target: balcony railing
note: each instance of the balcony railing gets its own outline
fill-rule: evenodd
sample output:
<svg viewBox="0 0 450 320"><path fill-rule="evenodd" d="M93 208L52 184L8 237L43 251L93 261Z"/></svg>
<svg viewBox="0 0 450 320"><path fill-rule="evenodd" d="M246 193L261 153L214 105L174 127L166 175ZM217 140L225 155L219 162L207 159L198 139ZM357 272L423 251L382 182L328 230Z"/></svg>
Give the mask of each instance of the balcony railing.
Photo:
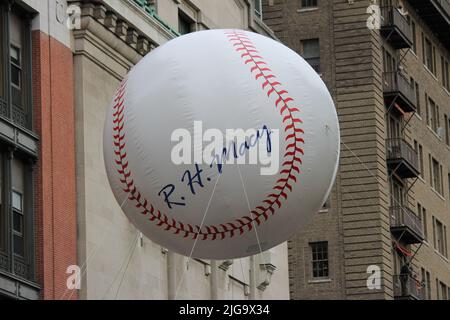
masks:
<svg viewBox="0 0 450 320"><path fill-rule="evenodd" d="M407 244L419 243L423 241L424 238L422 230L422 226L420 218L410 209L404 206L392 206L390 209L390 225L391 231L397 238L400 241Z"/></svg>
<svg viewBox="0 0 450 320"><path fill-rule="evenodd" d="M406 18L402 15L398 9L392 6L381 7L381 13L382 17L381 30L382 35L387 38L394 48L398 49L405 48L410 48L412 45L412 32L409 24Z"/></svg>
<svg viewBox="0 0 450 320"><path fill-rule="evenodd" d="M398 275L394 275L393 278L394 295L395 299L408 300L425 300L425 289L423 285L419 280L414 278L409 274L402 274Z"/></svg>
<svg viewBox="0 0 450 320"><path fill-rule="evenodd" d="M410 178L417 177L420 172L418 156L416 152L406 141L401 138L392 138L386 140L387 156L386 154L387 163L395 172L398 175L403 178Z"/></svg>
<svg viewBox="0 0 450 320"><path fill-rule="evenodd" d="M417 103L415 91L414 87L401 73L397 72L383 72L383 86L384 96L387 103L389 105L393 102L397 103L401 108L404 112L415 112Z"/></svg>

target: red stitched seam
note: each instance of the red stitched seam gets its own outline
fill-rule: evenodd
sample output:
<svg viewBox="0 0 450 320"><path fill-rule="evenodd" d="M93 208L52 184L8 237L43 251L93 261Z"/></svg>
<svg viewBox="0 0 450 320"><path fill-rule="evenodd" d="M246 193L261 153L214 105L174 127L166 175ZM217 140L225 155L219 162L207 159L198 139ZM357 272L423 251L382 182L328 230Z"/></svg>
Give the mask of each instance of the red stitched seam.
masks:
<svg viewBox="0 0 450 320"><path fill-rule="evenodd" d="M192 237L192 239L209 240L223 239L252 230L254 221L259 225L269 218L269 210L272 215L276 214L275 205L281 208L283 199L286 200L288 196L286 189L292 190L291 180L297 183L296 173L300 174L301 157L297 153L303 154L303 149L297 145L305 142L297 135L303 133L302 129L296 127L296 123L303 123L300 119L293 116L294 112L299 112L298 108L290 108L288 103L295 101L288 94L288 90L280 90L275 87L282 87L281 83L276 81L270 82L275 78L267 64L259 54L251 40L244 34L234 31L226 33L235 50L240 54L246 64L252 63L254 65L251 69L252 74L257 71L255 78L264 80L261 88L267 92L268 97L275 93L278 98L274 104L277 109L281 103L280 114L283 118L284 130L290 132L284 139L288 144L285 150L284 158L291 158L283 162L279 175L284 177L278 180L273 188L274 192L268 195L262 204L251 211L254 217L246 216L236 219L232 222L224 223L217 226L203 226L201 231L199 225L183 224L157 210L143 197L134 184L132 172L128 167L124 127L124 111L125 107L124 99L126 88L126 78L121 84L114 98L113 129L113 144L116 157L115 161L124 192L128 194L129 200L133 201L136 208L140 209L143 215L149 215L149 220L156 223L156 225L183 237Z"/></svg>

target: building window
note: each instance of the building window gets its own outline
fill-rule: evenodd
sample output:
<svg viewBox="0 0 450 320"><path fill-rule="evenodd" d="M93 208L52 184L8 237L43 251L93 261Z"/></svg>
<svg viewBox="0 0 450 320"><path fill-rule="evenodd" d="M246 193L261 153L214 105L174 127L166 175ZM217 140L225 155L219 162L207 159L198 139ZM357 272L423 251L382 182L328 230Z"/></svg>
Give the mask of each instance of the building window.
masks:
<svg viewBox="0 0 450 320"><path fill-rule="evenodd" d="M24 14L15 6L8 12L4 6L0 7L0 23L2 27L7 27L7 31L2 29L2 34L0 37L0 52L1 56L0 71L0 116L6 117L17 125L31 129L31 77L31 40L30 21L23 18Z"/></svg>
<svg viewBox="0 0 450 320"><path fill-rule="evenodd" d="M329 274L328 251L328 242L324 241L318 242L310 243L312 254L312 270L313 278L328 278Z"/></svg>
<svg viewBox="0 0 450 320"><path fill-rule="evenodd" d="M434 158L430 155L429 154L430 175L430 182L433 189L441 195L443 195L443 184L442 165Z"/></svg>
<svg viewBox="0 0 450 320"><path fill-rule="evenodd" d="M441 59L442 73L442 81L444 88L448 91L450 91L450 76L449 63L442 55Z"/></svg>
<svg viewBox="0 0 450 320"><path fill-rule="evenodd" d="M5 112L3 110L6 106L5 87L5 83L6 83L5 79L6 75L5 68L6 64L5 63L6 54L2 51L4 51L5 42L6 42L4 33L2 28L2 32L0 32L0 60L1 58L0 65L0 113L1 113ZM0 4L0 25L3 29L4 23L4 11L2 6Z"/></svg>
<svg viewBox="0 0 450 320"><path fill-rule="evenodd" d="M429 97L428 96L427 103L427 123L430 128L435 132L437 132L440 125L439 106L437 106L433 100Z"/></svg>
<svg viewBox="0 0 450 320"><path fill-rule="evenodd" d="M431 300L431 276L430 272L427 271L426 274L426 298L427 300Z"/></svg>
<svg viewBox="0 0 450 320"><path fill-rule="evenodd" d="M449 137L450 131L449 127L450 129L449 119L447 115L445 113L444 116L444 125L445 129L444 132L445 136L444 139L446 143L446 144L450 146L450 135Z"/></svg>
<svg viewBox="0 0 450 320"><path fill-rule="evenodd" d="M434 217L433 218L433 228L434 246L437 251L444 256L447 257L447 244L446 227L444 224Z"/></svg>
<svg viewBox="0 0 450 320"><path fill-rule="evenodd" d="M21 107L22 103L22 97L21 88L22 78L21 55L21 51L19 47L11 46L10 54L11 60L11 75L12 95L12 99L13 105L18 106L16 107Z"/></svg>
<svg viewBox="0 0 450 320"><path fill-rule="evenodd" d="M33 240L33 224L31 198L30 196L32 188L32 176L29 164L20 158L13 156L10 151L1 153L1 159L0 164L2 173L0 181L2 194L7 197L10 201L1 201L0 226L0 255L7 256L9 261L12 261L13 269L9 270L9 265L0 267L23 278L32 279L31 268L31 259ZM10 243L11 247L5 246Z"/></svg>
<svg viewBox="0 0 450 320"><path fill-rule="evenodd" d="M448 300L449 298L448 293L448 289L445 283L444 283L436 278L436 282L437 298L439 300Z"/></svg>
<svg viewBox="0 0 450 320"><path fill-rule="evenodd" d="M257 17L262 18L262 0L254 0L255 12Z"/></svg>
<svg viewBox="0 0 450 320"><path fill-rule="evenodd" d="M415 140L414 141L414 147L415 151L418 156L418 160L419 170L420 170L419 174L423 179L424 175L423 156L423 146L420 144Z"/></svg>
<svg viewBox="0 0 450 320"><path fill-rule="evenodd" d="M422 34L422 40L423 49L422 47L423 55L423 62L428 69L430 71L434 74L436 74L436 65L435 48L430 40Z"/></svg>
<svg viewBox="0 0 450 320"><path fill-rule="evenodd" d="M0 138L0 270L12 274L16 277L34 281L33 267L34 263L33 208L32 202L33 180L32 167L30 159L35 159L16 144L17 149L11 148L11 142L5 143L4 138ZM9 126L8 130L15 131L17 126L32 129L31 122L32 103L31 98L31 40L30 21L23 18L27 15L17 6L13 4L9 12L2 3L0 7L0 23L3 28L0 37L0 116L8 119L10 121L3 121L3 126ZM24 138L31 138L25 130L20 130Z"/></svg>
<svg viewBox="0 0 450 320"><path fill-rule="evenodd" d="M412 20L410 20L411 24L412 40L412 51L417 54L417 40L416 29L416 25L414 21ZM409 15L408 17L410 17Z"/></svg>
<svg viewBox="0 0 450 320"><path fill-rule="evenodd" d="M431 278L430 273L423 268L421 268L422 286L424 288L425 292L425 299L427 300L431 300Z"/></svg>
<svg viewBox="0 0 450 320"><path fill-rule="evenodd" d="M309 39L307 40L303 40L301 41L303 58L310 64L317 73L320 73L320 48L319 39Z"/></svg>
<svg viewBox="0 0 450 320"><path fill-rule="evenodd" d="M302 8L317 8L318 4L318 1L316 0L300 0L301 9Z"/></svg>
<svg viewBox="0 0 450 320"><path fill-rule="evenodd" d="M420 88L418 83L411 77L411 84L413 87L416 100L416 111L419 116L421 116L420 96Z"/></svg>
<svg viewBox="0 0 450 320"><path fill-rule="evenodd" d="M448 188L449 190L448 189L449 193L449 200L450 198L450 172L448 175Z"/></svg>
<svg viewBox="0 0 450 320"><path fill-rule="evenodd" d="M193 22L184 12L180 11L179 10L178 19L178 26L179 26L178 30L181 35L184 35L192 32L193 31L192 24L193 26Z"/></svg>
<svg viewBox="0 0 450 320"><path fill-rule="evenodd" d="M427 223L428 225L427 218L427 213L425 208L419 203L418 204L418 216L420 217L422 224L422 229L424 237L424 238L427 242L428 236L428 230Z"/></svg>

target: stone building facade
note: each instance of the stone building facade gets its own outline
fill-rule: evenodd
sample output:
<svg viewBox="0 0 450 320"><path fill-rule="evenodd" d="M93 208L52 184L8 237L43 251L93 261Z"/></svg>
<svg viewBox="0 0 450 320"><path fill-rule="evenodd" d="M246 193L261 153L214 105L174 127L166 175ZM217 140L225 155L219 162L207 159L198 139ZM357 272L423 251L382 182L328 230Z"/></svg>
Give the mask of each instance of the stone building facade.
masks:
<svg viewBox="0 0 450 320"><path fill-rule="evenodd" d="M232 28L247 29L273 37L274 35L258 16L253 1L239 0L188 0L127 1L106 0L102 1L68 1L81 8L81 27L73 31L74 76L75 82L76 153L78 238L78 262L83 272L79 297L85 299L255 299L263 298L280 299L289 299L287 267L287 244L282 245L261 256L233 261L209 261L192 259L187 266L188 259L170 252L140 235L121 211L113 196L108 183L103 161L102 142L103 128L106 112L115 90L130 68L152 49L184 33L215 28Z"/></svg>
<svg viewBox="0 0 450 320"><path fill-rule="evenodd" d="M263 5L264 22L271 27L279 39L302 55L322 76L333 95L341 127L341 151L340 168L332 194L322 210L318 213L312 226L289 243L290 294L292 299L450 299L450 271L447 228L450 224L450 101L449 78L450 42L450 3L446 0L406 1L324 0L264 0Z"/></svg>
<svg viewBox="0 0 450 320"><path fill-rule="evenodd" d="M145 238L126 219L109 188L103 160L102 145L103 125L114 91L127 72L146 54L158 46L184 33L215 28L235 28L246 29L274 37L269 28L262 22L260 1L240 0L107 0L98 1L46 0L8 0L0 2L0 189L0 299L242 299L289 299L287 244L283 244L261 256L231 261L191 260L168 251Z"/></svg>

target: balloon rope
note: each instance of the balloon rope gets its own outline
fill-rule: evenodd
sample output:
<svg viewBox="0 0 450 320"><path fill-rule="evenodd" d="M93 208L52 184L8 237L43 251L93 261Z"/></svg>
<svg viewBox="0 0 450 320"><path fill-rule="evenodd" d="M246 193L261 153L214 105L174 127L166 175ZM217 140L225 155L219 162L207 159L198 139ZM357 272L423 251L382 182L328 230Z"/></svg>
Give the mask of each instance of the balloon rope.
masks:
<svg viewBox="0 0 450 320"><path fill-rule="evenodd" d="M237 166L239 174L243 189L247 204L252 220L253 228L255 232L257 242L259 247L260 253L259 253L261 258L262 258L263 252L260 241L259 236L257 230L257 225L255 224L255 220L253 216L253 212L252 211L247 193L240 167L238 163ZM265 269L266 273L268 270L266 264L264 264ZM255 266L253 265L249 267L251 268ZM254 269L253 272L255 272ZM251 290L253 290L252 287Z"/></svg>
<svg viewBox="0 0 450 320"><path fill-rule="evenodd" d="M215 183L210 197L205 210L200 226L198 229L195 239L194 243L190 252L187 263L187 266L188 267L194 251L197 243L198 237L200 233L207 215L213 197L216 189L216 187L219 181L221 174L219 174ZM183 270L182 278L180 280L175 293L174 300L176 300L180 289L182 284L183 283L187 268Z"/></svg>
<svg viewBox="0 0 450 320"><path fill-rule="evenodd" d="M239 258L242 274L244 283L247 283L245 274L242 261L242 257L240 260Z"/></svg>
<svg viewBox="0 0 450 320"><path fill-rule="evenodd" d="M107 290L103 296L102 300L105 300L108 294L111 290L114 284L118 278L121 272L125 265L127 269L129 264L129 263L133 255L136 246L140 236L140 235L139 231L136 237L136 238L132 243L128 252L117 273L114 277L114 278ZM124 275L127 270L125 268L123 275L124 277ZM116 293L117 296L120 287L119 287Z"/></svg>
<svg viewBox="0 0 450 320"><path fill-rule="evenodd" d="M134 254L135 250L137 246L138 241L140 237L140 232L138 232L138 235L133 247L133 249L126 265L125 269L123 273L120 281L115 295L114 300L118 300L117 299L119 293L124 279L130 263Z"/></svg>
<svg viewBox="0 0 450 320"><path fill-rule="evenodd" d="M364 168L364 169L368 171L370 175L376 179L378 181L380 181L372 171L362 160L359 156L355 154L351 148L341 140L341 144L359 161ZM397 198L390 196L390 200L394 202L397 206L402 207L405 205L401 203L400 202L400 201L396 199ZM398 169L398 166L389 174L388 179L388 183L397 169ZM355 201L355 199L351 193L349 193L350 197ZM401 238L403 234L397 239L399 241ZM357 178L361 178L358 175ZM406 201L408 202L407 198Z"/></svg>

